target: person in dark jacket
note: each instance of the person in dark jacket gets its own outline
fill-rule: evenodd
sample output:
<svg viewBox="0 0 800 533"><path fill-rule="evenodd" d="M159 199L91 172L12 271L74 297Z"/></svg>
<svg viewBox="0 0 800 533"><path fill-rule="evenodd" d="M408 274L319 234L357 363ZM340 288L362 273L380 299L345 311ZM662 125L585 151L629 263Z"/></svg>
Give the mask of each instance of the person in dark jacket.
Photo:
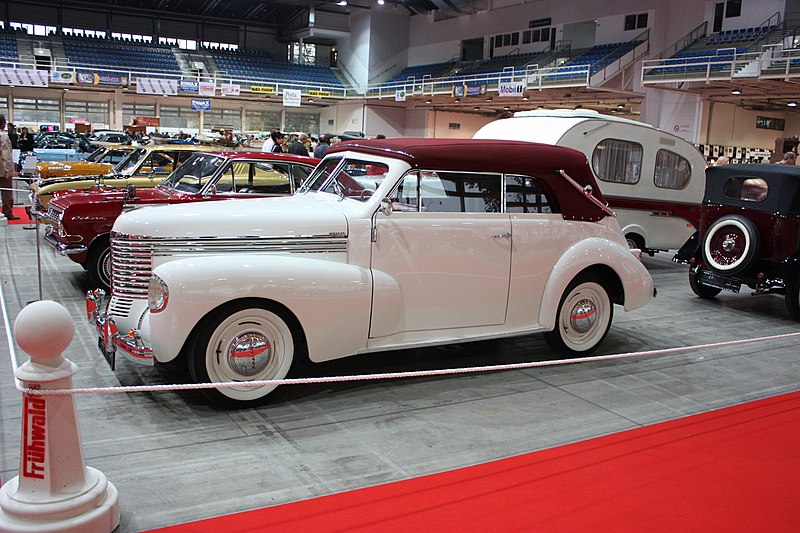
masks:
<svg viewBox="0 0 800 533"><path fill-rule="evenodd" d="M306 142L308 138L307 134L301 132L293 141L289 143L288 153L304 156L309 156L309 153L306 147Z"/></svg>
<svg viewBox="0 0 800 533"><path fill-rule="evenodd" d="M323 158L325 154L330 147L328 140L326 136L321 134L319 137L319 142L318 146L314 150L314 154L313 154L315 158Z"/></svg>
<svg viewBox="0 0 800 533"><path fill-rule="evenodd" d="M19 148L21 152L30 152L34 150L34 138L32 134L27 127L23 127L20 134L19 139Z"/></svg>

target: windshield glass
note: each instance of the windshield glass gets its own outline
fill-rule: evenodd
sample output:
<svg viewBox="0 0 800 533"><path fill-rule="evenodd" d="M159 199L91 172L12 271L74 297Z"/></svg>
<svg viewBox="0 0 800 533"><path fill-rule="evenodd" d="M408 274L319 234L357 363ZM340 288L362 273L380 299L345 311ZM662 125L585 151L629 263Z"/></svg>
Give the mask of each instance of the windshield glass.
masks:
<svg viewBox="0 0 800 533"><path fill-rule="evenodd" d="M137 149L133 151L113 169L113 173L120 174L130 174L135 170L139 163L147 154L148 150L144 149Z"/></svg>
<svg viewBox="0 0 800 533"><path fill-rule="evenodd" d="M225 160L221 157L206 153L195 154L167 177L160 185L180 191L194 193L198 193L215 173Z"/></svg>
<svg viewBox="0 0 800 533"><path fill-rule="evenodd" d="M86 159L87 162L97 162L101 157L104 154L105 150L104 148L98 148L89 154Z"/></svg>
<svg viewBox="0 0 800 533"><path fill-rule="evenodd" d="M327 162L316 169L314 174L310 177L304 190L325 192L362 201L368 200L385 178L389 169L387 164L377 162L348 159L340 166L341 159L334 159Z"/></svg>

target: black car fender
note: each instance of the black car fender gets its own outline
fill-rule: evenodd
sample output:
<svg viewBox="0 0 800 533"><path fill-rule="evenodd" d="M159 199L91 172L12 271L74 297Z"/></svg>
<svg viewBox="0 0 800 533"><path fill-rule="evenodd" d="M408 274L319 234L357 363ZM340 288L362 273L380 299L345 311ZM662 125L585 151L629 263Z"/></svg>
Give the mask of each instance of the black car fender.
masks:
<svg viewBox="0 0 800 533"><path fill-rule="evenodd" d="M699 231L695 231L681 247L671 261L681 264L688 264L693 259L699 259L700 247Z"/></svg>

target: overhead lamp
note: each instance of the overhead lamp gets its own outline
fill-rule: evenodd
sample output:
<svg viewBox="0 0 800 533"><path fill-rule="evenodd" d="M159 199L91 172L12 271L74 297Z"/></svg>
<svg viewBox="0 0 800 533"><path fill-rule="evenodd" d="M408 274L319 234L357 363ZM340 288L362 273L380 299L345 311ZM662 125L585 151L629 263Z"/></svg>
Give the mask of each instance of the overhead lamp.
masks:
<svg viewBox="0 0 800 533"><path fill-rule="evenodd" d="M460 103L461 100L458 98L457 98L453 101L456 103Z"/></svg>
<svg viewBox="0 0 800 533"><path fill-rule="evenodd" d="M508 111L509 109L510 111L510 106L504 106L504 110Z"/></svg>
<svg viewBox="0 0 800 533"><path fill-rule="evenodd" d="M618 104L617 108L619 109L623 109L625 108L624 104Z"/></svg>
<svg viewBox="0 0 800 533"><path fill-rule="evenodd" d="M797 102L791 101L792 102L788 102L787 105L789 107L795 107L797 106Z"/></svg>
<svg viewBox="0 0 800 533"><path fill-rule="evenodd" d="M479 106L475 106L474 109L475 110L480 110L480 107Z"/></svg>
<svg viewBox="0 0 800 533"><path fill-rule="evenodd" d="M383 5L385 4L385 0L377 0L378 5Z"/></svg>
<svg viewBox="0 0 800 533"><path fill-rule="evenodd" d="M525 96L523 96L522 100L524 101L528 101L529 99L529 97Z"/></svg>
<svg viewBox="0 0 800 533"><path fill-rule="evenodd" d="M337 5L342 6L347 6L348 4L347 0L341 0L337 2Z"/></svg>
<svg viewBox="0 0 800 533"><path fill-rule="evenodd" d="M731 92L731 94L735 95L739 95L741 94L741 90L737 89L733 89Z"/></svg>
<svg viewBox="0 0 800 533"><path fill-rule="evenodd" d="M426 99L426 104L431 104L432 102L432 100L428 99L427 101Z"/></svg>

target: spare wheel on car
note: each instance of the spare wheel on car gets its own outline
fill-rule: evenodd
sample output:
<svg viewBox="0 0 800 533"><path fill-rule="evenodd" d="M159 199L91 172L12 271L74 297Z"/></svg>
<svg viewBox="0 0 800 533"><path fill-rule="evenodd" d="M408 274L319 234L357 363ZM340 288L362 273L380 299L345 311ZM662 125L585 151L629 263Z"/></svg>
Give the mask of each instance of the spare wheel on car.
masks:
<svg viewBox="0 0 800 533"><path fill-rule="evenodd" d="M751 220L739 215L728 215L722 217L711 224L705 236L702 249L703 257L709 268L723 275L734 275L743 271L752 263L758 252L759 244L759 234L755 225Z"/></svg>

